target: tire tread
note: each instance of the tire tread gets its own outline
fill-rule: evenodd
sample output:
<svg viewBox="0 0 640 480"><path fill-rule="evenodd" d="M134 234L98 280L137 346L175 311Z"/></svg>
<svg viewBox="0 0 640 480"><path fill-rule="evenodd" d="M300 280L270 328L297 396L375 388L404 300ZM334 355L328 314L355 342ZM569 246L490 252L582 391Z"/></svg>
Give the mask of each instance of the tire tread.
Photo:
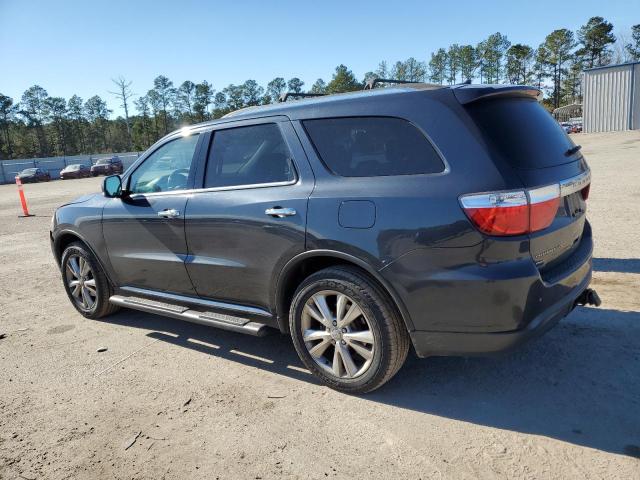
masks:
<svg viewBox="0 0 640 480"><path fill-rule="evenodd" d="M387 293L383 290L366 274L354 267L348 266L334 266L319 271L311 275L301 283L294 295L290 312L290 330L295 336L295 307L299 302L306 289L311 285L321 282L329 289L333 288L339 291L338 286L354 291L360 298L364 298L370 308L379 310L379 328L385 330L384 337L389 340L383 346L383 357L378 366L379 371L374 374L365 384L357 385L344 384L325 376L321 378L333 388L348 393L368 393L380 387L392 378L399 370L405 362L410 346L410 339L405 325L395 305ZM294 343L305 365L313 371L318 371L313 362L306 359L300 350L304 345L299 346L294 338Z"/></svg>

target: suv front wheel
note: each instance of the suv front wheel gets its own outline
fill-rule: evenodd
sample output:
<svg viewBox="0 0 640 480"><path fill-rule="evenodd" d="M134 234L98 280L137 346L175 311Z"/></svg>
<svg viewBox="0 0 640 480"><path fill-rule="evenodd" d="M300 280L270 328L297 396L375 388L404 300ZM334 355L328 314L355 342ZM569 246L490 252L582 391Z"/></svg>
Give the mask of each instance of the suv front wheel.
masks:
<svg viewBox="0 0 640 480"><path fill-rule="evenodd" d="M120 308L108 302L113 290L99 263L94 256L82 242L72 242L64 251L61 258L62 277L66 293L74 306L83 316L92 319L104 317L116 311Z"/></svg>
<svg viewBox="0 0 640 480"><path fill-rule="evenodd" d="M290 327L295 348L306 367L330 387L346 393L366 393L380 387L395 375L405 361L409 348L409 338L405 327L395 307L387 295L367 276L355 268L341 266L324 269L308 277L298 288L294 296L290 312Z"/></svg>

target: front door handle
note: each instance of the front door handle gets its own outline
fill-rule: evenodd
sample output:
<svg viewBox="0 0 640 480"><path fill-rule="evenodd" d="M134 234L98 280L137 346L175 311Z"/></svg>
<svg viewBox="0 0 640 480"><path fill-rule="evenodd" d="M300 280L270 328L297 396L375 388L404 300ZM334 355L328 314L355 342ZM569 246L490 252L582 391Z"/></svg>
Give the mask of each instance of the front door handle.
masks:
<svg viewBox="0 0 640 480"><path fill-rule="evenodd" d="M158 217L169 218L175 218L180 216L180 212L178 210L174 209L167 209L157 212Z"/></svg>
<svg viewBox="0 0 640 480"><path fill-rule="evenodd" d="M269 208L265 210L265 214L273 217L282 218L290 216L295 216L297 212L292 208L272 207L274 208Z"/></svg>

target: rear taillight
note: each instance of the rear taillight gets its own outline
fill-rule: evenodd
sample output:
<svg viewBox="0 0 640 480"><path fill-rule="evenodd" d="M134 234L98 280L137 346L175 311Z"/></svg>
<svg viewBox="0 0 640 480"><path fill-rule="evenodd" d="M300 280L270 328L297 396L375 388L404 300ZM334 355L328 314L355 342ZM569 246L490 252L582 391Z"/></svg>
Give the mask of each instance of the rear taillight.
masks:
<svg viewBox="0 0 640 480"><path fill-rule="evenodd" d="M551 185L535 189L468 195L462 196L460 200L466 214L479 230L489 235L499 236L520 235L537 231L547 228L553 222L560 204L560 185Z"/></svg>
<svg viewBox="0 0 640 480"><path fill-rule="evenodd" d="M527 232L529 225L529 208L526 193L522 191L512 191L470 195L463 196L460 200L465 212L470 219L484 234L501 236L510 235L519 235Z"/></svg>
<svg viewBox="0 0 640 480"><path fill-rule="evenodd" d="M555 184L535 189L528 190L530 211L530 219L529 232L535 232L547 228L553 221L557 213L558 208L560 204L560 188L559 184Z"/></svg>
<svg viewBox="0 0 640 480"><path fill-rule="evenodd" d="M561 199L579 191L583 199L588 200L591 178L590 171L589 170L559 183L533 189L465 195L460 198L460 202L466 214L478 229L484 233L497 236L520 235L545 229L551 225L557 214Z"/></svg>
<svg viewBox="0 0 640 480"><path fill-rule="evenodd" d="M587 200L589 196L590 190L590 184L583 188L582 187L581 193L583 200Z"/></svg>

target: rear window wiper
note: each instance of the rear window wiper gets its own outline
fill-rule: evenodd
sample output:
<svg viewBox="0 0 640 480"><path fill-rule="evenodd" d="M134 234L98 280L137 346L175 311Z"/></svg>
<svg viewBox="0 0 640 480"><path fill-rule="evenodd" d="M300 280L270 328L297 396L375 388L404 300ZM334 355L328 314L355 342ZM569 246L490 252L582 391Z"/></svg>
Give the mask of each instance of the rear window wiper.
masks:
<svg viewBox="0 0 640 480"><path fill-rule="evenodd" d="M577 145L569 149L565 152L565 156L567 156L568 157L573 155L579 151L582 147L581 145Z"/></svg>

